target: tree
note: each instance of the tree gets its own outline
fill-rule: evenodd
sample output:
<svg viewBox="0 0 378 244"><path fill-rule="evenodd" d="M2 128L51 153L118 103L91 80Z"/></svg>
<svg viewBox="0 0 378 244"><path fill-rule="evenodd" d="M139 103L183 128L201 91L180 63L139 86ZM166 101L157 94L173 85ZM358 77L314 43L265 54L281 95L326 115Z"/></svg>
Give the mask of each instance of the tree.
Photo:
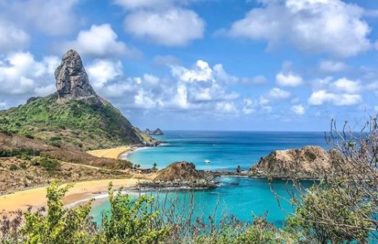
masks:
<svg viewBox="0 0 378 244"><path fill-rule="evenodd" d="M241 173L241 168L239 164L236 169L236 173L239 174Z"/></svg>
<svg viewBox="0 0 378 244"><path fill-rule="evenodd" d="M156 171L157 169L157 163L155 161L152 168L152 170Z"/></svg>

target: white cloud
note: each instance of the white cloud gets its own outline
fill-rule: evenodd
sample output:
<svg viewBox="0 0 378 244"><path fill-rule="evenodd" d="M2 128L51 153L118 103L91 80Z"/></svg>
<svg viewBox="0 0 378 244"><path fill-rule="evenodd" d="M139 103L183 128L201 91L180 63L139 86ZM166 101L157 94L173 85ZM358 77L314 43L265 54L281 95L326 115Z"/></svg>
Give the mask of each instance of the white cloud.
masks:
<svg viewBox="0 0 378 244"><path fill-rule="evenodd" d="M310 97L308 102L312 105L321 105L326 103L330 103L335 105L338 106L346 106L355 105L361 102L362 101L362 97L358 94L338 94L329 92L325 90L320 90L312 93Z"/></svg>
<svg viewBox="0 0 378 244"><path fill-rule="evenodd" d="M46 57L40 62L36 61L31 53L27 52L16 52L10 54L0 61L0 83L2 86L0 93L12 95L30 94L37 95L46 95L51 92L51 80L53 80L53 73L51 66L56 62L57 58L55 57Z"/></svg>
<svg viewBox="0 0 378 244"><path fill-rule="evenodd" d="M295 114L300 115L304 115L305 113L305 109L303 105L297 104L299 105L293 105L291 108L291 109Z"/></svg>
<svg viewBox="0 0 378 244"><path fill-rule="evenodd" d="M268 97L274 99L286 99L290 97L291 96L290 92L284 90L279 88L274 88L270 90L268 94Z"/></svg>
<svg viewBox="0 0 378 244"><path fill-rule="evenodd" d="M85 54L104 57L104 56L115 55L130 54L131 51L128 48L126 44L118 40L118 36L109 24L104 24L100 25L92 25L89 30L84 30L80 31L75 41L68 42L63 44L63 50L73 49L77 49L79 53L85 55Z"/></svg>
<svg viewBox="0 0 378 244"><path fill-rule="evenodd" d="M24 31L23 30L16 27L12 24L6 21L1 21L0 19L0 51L6 52L8 51L21 49L27 46L29 42L30 38L28 34Z"/></svg>
<svg viewBox="0 0 378 244"><path fill-rule="evenodd" d="M99 91L99 93L111 98L120 98L124 96L128 93L134 93L135 89L136 91L134 84L131 84L129 79L125 81L122 81L110 84L107 84L104 88Z"/></svg>
<svg viewBox="0 0 378 244"><path fill-rule="evenodd" d="M56 87L55 84L49 84L47 85L46 83L46 86L40 86L35 88L34 91L35 95L39 96L43 96L51 94L55 92L56 91Z"/></svg>
<svg viewBox="0 0 378 244"><path fill-rule="evenodd" d="M73 30L71 29L78 24L78 20L76 16L73 11L74 6L80 1L76 0L66 0L62 1L48 0L33 0L26 3L27 5L20 9L27 10L23 12L30 20L34 22L37 27L41 30L49 34L55 35L66 34Z"/></svg>
<svg viewBox="0 0 378 244"><path fill-rule="evenodd" d="M225 71L222 64L215 64L213 68L214 72L214 76L219 80L221 80L228 83L238 82L239 80L239 78L229 74Z"/></svg>
<svg viewBox="0 0 378 244"><path fill-rule="evenodd" d="M216 102L215 110L220 113L227 114L234 114L238 113L238 111L234 103L232 102L218 102L217 104Z"/></svg>
<svg viewBox="0 0 378 244"><path fill-rule="evenodd" d="M328 92L324 90L320 90L312 93L309 99L309 103L312 105L322 105L322 104L327 102L331 102L335 101L336 97L336 95L332 93L328 93Z"/></svg>
<svg viewBox="0 0 378 244"><path fill-rule="evenodd" d="M177 88L176 92L177 92L173 99L173 105L177 105L179 108L184 109L188 109L190 106L188 99L188 93L187 89L185 85L178 85Z"/></svg>
<svg viewBox="0 0 378 244"><path fill-rule="evenodd" d="M162 106L162 102L154 98L153 95L146 92L142 89L141 91L140 89L134 97L134 101L136 106L140 108L148 109L155 108L158 106Z"/></svg>
<svg viewBox="0 0 378 244"><path fill-rule="evenodd" d="M338 106L347 106L354 105L358 104L362 102L362 97L359 93L363 91L359 81L354 81L346 78L342 78L334 80L333 77L327 77L323 79L318 79L313 82L314 86L314 90L308 100L309 104L314 105L332 104Z"/></svg>
<svg viewBox="0 0 378 244"><path fill-rule="evenodd" d="M88 73L89 79L94 88L100 89L101 88L107 83L122 75L122 63L119 61L114 61L103 59L98 59L93 62L93 63L89 65L87 69L86 69Z"/></svg>
<svg viewBox="0 0 378 244"><path fill-rule="evenodd" d="M332 85L335 89L342 92L351 93L356 93L360 91L361 87L360 88L360 83L357 81L353 81L345 78L341 78L341 79L336 80Z"/></svg>
<svg viewBox="0 0 378 244"><path fill-rule="evenodd" d="M278 85L282 86L295 87L300 85L304 82L303 81L302 77L292 72L281 72L276 75L276 80Z"/></svg>
<svg viewBox="0 0 378 244"><path fill-rule="evenodd" d="M167 46L183 46L194 40L202 38L204 34L205 25L204 22L194 11L180 8L168 8L170 9L157 11L153 10L138 10L127 15L124 22L125 29L127 32L140 38L145 38L159 44Z"/></svg>
<svg viewBox="0 0 378 244"><path fill-rule="evenodd" d="M26 27L29 26L33 27L49 35L63 35L69 33L79 25L80 21L78 17L75 13L74 9L79 0L66 0L62 1L50 0L30 0L26 1L9 1L2 4L0 1L0 7L5 11L1 14L9 19L11 19Z"/></svg>
<svg viewBox="0 0 378 244"><path fill-rule="evenodd" d="M172 66L171 68L171 72L173 76L177 77L182 81L191 83L192 82L207 82L213 80L213 71L207 62L198 59L194 67L195 68L190 69L180 66Z"/></svg>
<svg viewBox="0 0 378 244"><path fill-rule="evenodd" d="M264 40L268 41L270 47L274 46L283 42L289 42L294 46L309 51L325 52L344 57L347 56L352 56L371 48L371 43L367 36L371 30L368 24L362 19L364 10L355 4L347 3L340 0L295 0L273 1L268 1L261 1L263 7L259 8L255 8L248 12L244 18L233 23L228 33L234 37L239 37L257 40Z"/></svg>
<svg viewBox="0 0 378 244"><path fill-rule="evenodd" d="M192 106L194 102L198 107L202 103L206 103L218 101L235 100L239 95L234 92L227 92L225 89L229 78L219 74L220 69L223 71L222 65L218 64L212 68L205 60L197 60L196 64L192 68L188 68L181 66L171 66L171 73L174 78L178 80L178 88L177 93L182 94L178 100L181 108Z"/></svg>
<svg viewBox="0 0 378 244"><path fill-rule="evenodd" d="M337 61L329 60L324 60L320 62L319 67L321 71L328 73L335 73L343 71L347 68L347 65L345 63Z"/></svg>
<svg viewBox="0 0 378 244"><path fill-rule="evenodd" d="M160 78L149 74L137 77L129 77L125 79L119 76L115 80L105 83L103 87L98 92L106 97L117 99L128 100L122 103L126 106L132 108L151 109L186 110L206 112L212 112L216 111L223 114L227 114L234 113L237 109L234 102L239 98L239 94L230 91L225 83L217 79L214 69L205 60L197 60L195 64L191 67L177 66L179 65L169 66L171 70L171 77Z"/></svg>

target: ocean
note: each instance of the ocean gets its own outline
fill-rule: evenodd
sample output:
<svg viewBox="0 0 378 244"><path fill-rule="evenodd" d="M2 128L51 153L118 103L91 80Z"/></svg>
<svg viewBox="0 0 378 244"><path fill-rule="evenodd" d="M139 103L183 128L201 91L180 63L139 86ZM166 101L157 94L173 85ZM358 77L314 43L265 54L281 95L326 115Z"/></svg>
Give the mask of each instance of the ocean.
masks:
<svg viewBox="0 0 378 244"><path fill-rule="evenodd" d="M164 136L155 137L163 142L161 146L153 148L142 149L128 155L128 159L135 164L140 164L142 168L151 168L155 162L158 168L163 168L173 162L185 160L194 163L198 169L234 170L239 165L244 169L248 169L259 161L260 158L275 150L303 147L307 145L317 145L327 147L324 133L318 132L223 132L185 131L167 131Z"/></svg>
<svg viewBox="0 0 378 244"><path fill-rule="evenodd" d="M183 160L195 163L197 169L214 170L235 170L238 165L243 169L248 169L258 162L260 158L267 155L274 150L294 148L298 148L308 145L317 145L327 148L324 133L316 132L231 132L177 131L167 131L164 136L155 137L163 142L161 146L153 148L142 149L128 155L128 159L135 164L140 164L142 168L151 168L155 162L159 168L167 167L170 163ZM272 182L262 179L253 179L237 177L221 177L220 182L220 187L212 190L186 191L152 192L146 193L153 195L157 202L165 202L167 198L176 201L175 211L182 215L188 215L188 205L193 202L194 215L205 220L211 215L218 221L227 216L233 216L242 221L251 222L256 216L265 216L269 221L277 226L282 226L286 217L295 210L290 203L290 198L293 191L292 185L285 181L276 180ZM92 215L96 221L100 222L103 211L109 210L109 202L105 201L97 202L92 210ZM311 182L304 182L306 187L312 184Z"/></svg>

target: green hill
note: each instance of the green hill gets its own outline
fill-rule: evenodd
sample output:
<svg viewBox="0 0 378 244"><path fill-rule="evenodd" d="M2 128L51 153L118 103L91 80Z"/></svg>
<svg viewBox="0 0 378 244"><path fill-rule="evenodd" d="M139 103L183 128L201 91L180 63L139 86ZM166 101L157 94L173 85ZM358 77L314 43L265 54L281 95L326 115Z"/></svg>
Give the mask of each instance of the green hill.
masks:
<svg viewBox="0 0 378 244"><path fill-rule="evenodd" d="M108 102L98 96L89 84L88 78L80 57L76 51L70 50L64 56L62 60L62 64L58 67L55 73L57 88L57 93L46 97L29 99L26 104L0 112L0 131L14 133L28 137L40 139L52 145L57 146L64 144L85 150L103 148L108 148L121 145L134 144L155 145L156 141L135 127L123 116L119 110L115 108Z"/></svg>
<svg viewBox="0 0 378 244"><path fill-rule="evenodd" d="M32 138L37 138L47 142L53 145L58 146L63 143L84 149L85 150L100 148L105 148L128 144L154 144L153 139L139 132L139 130L133 127L129 121L115 108L109 103L105 102L102 104L89 103L79 100L71 100L60 104L57 99L57 95L49 95L51 96L36 99L24 105L4 111L0 111L0 130L26 136Z"/></svg>

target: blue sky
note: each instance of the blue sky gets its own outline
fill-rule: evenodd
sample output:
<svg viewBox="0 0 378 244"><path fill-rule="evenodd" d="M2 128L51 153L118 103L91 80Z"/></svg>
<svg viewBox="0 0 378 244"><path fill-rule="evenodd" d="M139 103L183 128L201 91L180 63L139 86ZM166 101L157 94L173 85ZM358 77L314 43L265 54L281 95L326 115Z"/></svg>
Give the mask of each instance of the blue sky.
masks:
<svg viewBox="0 0 378 244"><path fill-rule="evenodd" d="M302 130L319 131L327 130L331 119L336 119L341 124L347 119L355 130L371 115L378 113L378 2L366 0L356 1L326 0L114 0L105 1L79 0L55 0L0 0L0 110L24 103L28 97L46 95L55 91L54 71L64 52L70 48L78 50L82 57L92 84L99 95L109 100L116 106L138 127L145 128L208 130L274 130L293 131Z"/></svg>

